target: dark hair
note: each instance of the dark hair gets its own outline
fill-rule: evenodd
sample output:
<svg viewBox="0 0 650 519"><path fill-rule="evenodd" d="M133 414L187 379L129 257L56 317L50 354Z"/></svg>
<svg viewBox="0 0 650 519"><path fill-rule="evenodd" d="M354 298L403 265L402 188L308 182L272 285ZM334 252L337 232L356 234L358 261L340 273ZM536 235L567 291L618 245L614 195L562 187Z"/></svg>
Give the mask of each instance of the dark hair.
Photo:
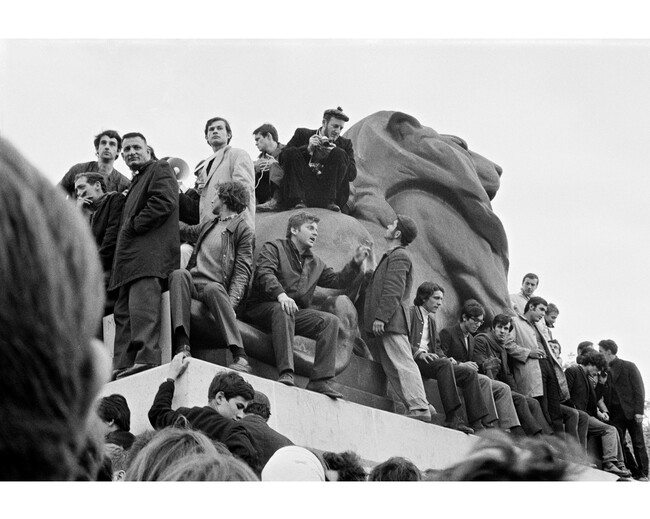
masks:
<svg viewBox="0 0 650 519"><path fill-rule="evenodd" d="M83 172L75 175L75 180L74 178L75 184L80 178L85 177L87 182L90 184L94 184L98 182L100 183L100 186L103 192L107 192L105 177L103 174L95 172Z"/></svg>
<svg viewBox="0 0 650 519"><path fill-rule="evenodd" d="M229 145L229 143L232 138L232 133L231 128L229 123L226 119L217 116L210 119L206 122L204 130L204 134L207 139L207 134L209 126L213 123L218 121L222 121L225 125L228 136L228 138L227 142Z"/></svg>
<svg viewBox="0 0 650 519"><path fill-rule="evenodd" d="M536 274L532 273L526 273L522 280L522 285L526 279L532 279L537 281L537 285L539 285L539 278Z"/></svg>
<svg viewBox="0 0 650 519"><path fill-rule="evenodd" d="M74 480L82 469L79 456L85 450L91 436L89 414L94 412L95 397L106 380L99 365L104 353L93 338L101 321L104 299L102 270L94 240L87 223L58 189L21 156L19 152L0 136L0 240L6 245L0 249L0 348L3 358L0 364L0 449L2 460L0 464L0 480Z"/></svg>
<svg viewBox="0 0 650 519"><path fill-rule="evenodd" d="M268 405L260 403L254 402L250 402L246 407L244 411L245 414L252 414L257 415L261 417L266 421L268 420L271 414Z"/></svg>
<svg viewBox="0 0 650 519"><path fill-rule="evenodd" d="M530 307L535 308L539 305L542 304L548 307L548 303L547 302L544 298L536 296L532 296L527 302L524 309L524 315L529 309Z"/></svg>
<svg viewBox="0 0 650 519"><path fill-rule="evenodd" d="M320 219L313 214L305 212L300 212L295 214L294 214L288 219L286 235L287 239L290 239L292 235L291 230L293 229L297 229L299 230L302 225L306 223L319 223Z"/></svg>
<svg viewBox="0 0 650 519"><path fill-rule="evenodd" d="M258 133L265 137L270 134L274 142L279 142L279 139L277 130L271 123L265 123L253 131L253 135L257 135Z"/></svg>
<svg viewBox="0 0 650 519"><path fill-rule="evenodd" d="M323 119L328 122L332 118L342 119L345 123L349 121L349 117L344 113L342 108L340 106L334 109L326 109L323 115Z"/></svg>
<svg viewBox="0 0 650 519"><path fill-rule="evenodd" d="M577 349L577 353L580 354L586 349L593 349L593 342L589 341L583 341L578 344Z"/></svg>
<svg viewBox="0 0 650 519"><path fill-rule="evenodd" d="M220 184L217 190L217 195L226 206L230 210L240 213L247 208L250 199L248 189L244 184L238 181L230 181Z"/></svg>
<svg viewBox="0 0 650 519"><path fill-rule="evenodd" d="M139 138L143 140L146 145L147 141L143 134L138 132L130 132L123 135L122 139L123 143L126 139L135 138Z"/></svg>
<svg viewBox="0 0 650 519"><path fill-rule="evenodd" d="M603 354L597 351L588 349L581 354L576 358L576 363L585 366L590 365L594 365L599 371L603 370L607 368L607 363Z"/></svg>
<svg viewBox="0 0 650 519"><path fill-rule="evenodd" d="M153 160L158 160L157 155L156 157L155 151L153 147L149 145L147 145L147 148L150 155L150 158Z"/></svg>
<svg viewBox="0 0 650 519"><path fill-rule="evenodd" d="M518 437L494 430L483 433L479 444L461 461L433 475L436 480L443 481L558 481L574 479L585 468L577 463L570 463L574 460L585 462L584 455L578 444L564 441L557 437L534 438Z"/></svg>
<svg viewBox="0 0 650 519"><path fill-rule="evenodd" d="M371 481L422 481L421 471L408 459L401 457L392 457L384 462L375 466L370 473L368 480Z"/></svg>
<svg viewBox="0 0 650 519"><path fill-rule="evenodd" d="M614 340L608 339L602 339L604 340L599 341L598 345L609 352L614 355L616 355L618 351L618 347Z"/></svg>
<svg viewBox="0 0 650 519"><path fill-rule="evenodd" d="M493 329L498 325L505 326L505 325L509 325L511 330L512 328L512 318L510 315L504 314L499 314L494 317L492 321L492 325Z"/></svg>
<svg viewBox="0 0 650 519"><path fill-rule="evenodd" d="M485 311L483 307L477 300L473 299L469 299L463 303L461 311L461 320L464 318L477 318L481 316L485 316Z"/></svg>
<svg viewBox="0 0 650 519"><path fill-rule="evenodd" d="M397 223L396 230L400 230L400 237L401 245L405 247L411 243L417 236L418 232L417 226L414 220L408 216L401 214L397 214Z"/></svg>
<svg viewBox="0 0 650 519"><path fill-rule="evenodd" d="M418 288L414 300L414 305L419 306L423 305L425 301L431 297L435 291L441 291L444 295L444 289L439 285L433 282L427 281L421 284Z"/></svg>
<svg viewBox="0 0 650 519"><path fill-rule="evenodd" d="M216 374L211 383L208 390L208 401L213 400L218 392L223 392L226 400L239 396L243 397L246 400L252 400L254 397L254 390L252 386L238 374L233 372L221 372Z"/></svg>
<svg viewBox="0 0 650 519"><path fill-rule="evenodd" d="M99 144L103 136L107 136L109 139L112 138L116 139L117 143L117 149L118 153L121 149L122 139L116 131L112 130L107 130L102 132L95 136L93 143L96 151L98 150Z"/></svg>
<svg viewBox="0 0 650 519"><path fill-rule="evenodd" d="M338 475L337 481L365 481L367 478L367 474L363 466L359 455L352 451L346 451L341 453L327 452L323 452L323 457L330 470L337 471Z"/></svg>
<svg viewBox="0 0 650 519"><path fill-rule="evenodd" d="M99 403L97 410L98 415L103 421L108 422L113 420L115 424L120 429L128 432L130 429L130 418L131 414L125 397L120 394L112 394L112 395L102 398Z"/></svg>

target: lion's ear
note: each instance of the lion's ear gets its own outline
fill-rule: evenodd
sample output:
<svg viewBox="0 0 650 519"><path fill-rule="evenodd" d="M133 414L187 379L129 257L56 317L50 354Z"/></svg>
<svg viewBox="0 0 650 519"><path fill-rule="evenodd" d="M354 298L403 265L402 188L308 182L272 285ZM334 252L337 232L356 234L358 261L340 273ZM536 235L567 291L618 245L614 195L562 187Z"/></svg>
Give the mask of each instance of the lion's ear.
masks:
<svg viewBox="0 0 650 519"><path fill-rule="evenodd" d="M396 141L401 141L406 137L414 133L416 129L420 129L422 126L417 119L407 114L400 112L394 112L391 116L387 124L387 130Z"/></svg>

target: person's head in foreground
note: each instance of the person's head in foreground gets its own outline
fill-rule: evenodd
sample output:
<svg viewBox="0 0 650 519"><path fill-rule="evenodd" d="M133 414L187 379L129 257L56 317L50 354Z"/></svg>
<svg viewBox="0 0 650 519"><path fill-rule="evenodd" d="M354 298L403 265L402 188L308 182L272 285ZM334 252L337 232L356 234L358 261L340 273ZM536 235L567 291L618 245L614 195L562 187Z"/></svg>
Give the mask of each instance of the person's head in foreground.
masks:
<svg viewBox="0 0 650 519"><path fill-rule="evenodd" d="M16 150L0 137L0 297L0 431L0 480L62 480L95 479L102 456L88 454L102 452L102 442L93 407L97 393L109 376L109 359L101 343L93 338L101 319L104 302L103 277L96 247L88 225L59 190L34 169Z"/></svg>

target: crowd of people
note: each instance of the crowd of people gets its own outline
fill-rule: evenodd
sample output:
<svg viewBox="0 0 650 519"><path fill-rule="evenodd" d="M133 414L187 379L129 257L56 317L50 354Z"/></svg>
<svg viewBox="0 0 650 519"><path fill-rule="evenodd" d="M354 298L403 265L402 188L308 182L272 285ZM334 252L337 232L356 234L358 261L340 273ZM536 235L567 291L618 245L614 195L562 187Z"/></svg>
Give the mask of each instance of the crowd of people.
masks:
<svg viewBox="0 0 650 519"><path fill-rule="evenodd" d="M58 194L4 142L3 158L10 166L2 185L3 237L18 244L3 253L0 272L6 289L2 294L2 343L8 354L2 369L2 451L10 462L2 468L2 479L211 480L354 480L569 479L574 470L570 460L587 459L588 437L599 438L602 469L621 477L648 481L648 459L643 438L644 386L635 364L618 358L618 345L612 340L581 344L577 364L562 370L560 345L551 335L560 310L534 294L540 278L528 273L509 308L487 309L476 299L465 300L455 323L438 331L436 316L444 301L445 288L432 280L415 287L409 248L419 231L411 217L399 213L385 231L385 252L374 269L362 269L370 253L369 244L361 243L338 273L313 253L320 219L308 210L309 206L344 212L356 172L352 142L340 135L349 117L339 108L325 111L319 130L298 129L286 146L279 143L276 129L267 123L252 132L260 154L254 163L244 150L230 147L230 123L219 116L208 120L203 133L213 153L195 167L195 187L184 192L167 160L158 160L143 134L102 131L94 141L98 161L75 164L59 183L73 203ZM252 371L236 320L243 319L270 333L280 384L295 386L293 351L296 334L315 340L315 359L306 389L337 399L345 397L332 385L340 318L311 306L316 287L343 289L362 276L360 331L410 418L433 423L438 412L427 398L424 380L437 380L445 426L469 434L481 432L484 442L463 463L442 471L421 471L408 460L393 457L369 470L355 452L323 453L298 445L268 426L270 400L238 374ZM183 375L192 355L191 301L203 302L218 324L220 338L232 354L233 362L211 381L207 406L171 409L176 380ZM160 297L169 288L174 356L147 416L154 430L132 436L128 404L121 394L93 401L105 378L121 379L160 365ZM255 212L289 210L285 236L255 244ZM100 316L113 312L117 331L112 369L97 337ZM130 180L113 167L120 153L131 172ZM28 430L25 441L12 441Z"/></svg>

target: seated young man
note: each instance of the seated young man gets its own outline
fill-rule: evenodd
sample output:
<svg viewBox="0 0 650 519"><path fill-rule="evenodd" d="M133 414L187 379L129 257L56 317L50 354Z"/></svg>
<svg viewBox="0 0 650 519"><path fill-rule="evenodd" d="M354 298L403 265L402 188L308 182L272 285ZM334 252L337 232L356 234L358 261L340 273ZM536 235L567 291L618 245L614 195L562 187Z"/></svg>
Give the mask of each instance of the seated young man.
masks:
<svg viewBox="0 0 650 519"><path fill-rule="evenodd" d="M171 313L175 352L190 353L190 314L192 298L205 303L219 325L219 331L225 344L230 348L234 361L228 368L249 373L250 368L236 320L235 310L244 297L252 274L254 234L242 213L247 208L249 194L247 189L241 182L225 182L219 186L213 202L213 218L195 227L198 236L194 250L186 269L178 269L172 272L169 278Z"/></svg>
<svg viewBox="0 0 650 519"><path fill-rule="evenodd" d="M516 391L516 386L509 366L505 344L509 337L512 325L512 318L505 314L499 314L492 320L492 329L484 333L480 333L475 336L475 346L473 350L472 360L478 364L479 372L494 380L498 380L505 383L510 387L512 392L513 402L524 431L531 436L541 433L547 435L553 434L553 430L545 418L540 404L536 399L522 395Z"/></svg>
<svg viewBox="0 0 650 519"><path fill-rule="evenodd" d="M468 300L463 305L459 322L453 326L441 330L440 334L441 346L446 355L455 362L468 367L478 372L478 365L471 360L475 345L473 336L483 322L485 312L481 304L474 300ZM515 409L510 388L507 384L491 379L482 375L478 375L484 398L487 401L492 394L494 400L499 426L504 429L514 429L521 426L520 422Z"/></svg>
<svg viewBox="0 0 650 519"><path fill-rule="evenodd" d="M446 416L445 426L467 433L474 433L473 429L462 424L458 415L461 404L458 388L462 389L465 399L465 405L469 423L481 428L481 419L488 415L488 410L482 397L476 371L468 367L452 363L444 354L440 347L440 341L434 316L443 303L444 289L436 283L424 282L418 287L414 303L410 310L410 319L411 323L409 337L415 361L421 374L424 379L431 378L437 381L441 400Z"/></svg>
<svg viewBox="0 0 650 519"><path fill-rule="evenodd" d="M605 423L597 418L597 400L596 391L589 380L589 376L595 376L608 366L603 354L589 349L576 358L577 364L566 369L565 374L572 401L579 410L586 411L589 415L588 436L600 437L602 445L602 469L622 477L630 477L631 474L625 465L621 442L616 427Z"/></svg>
<svg viewBox="0 0 650 519"><path fill-rule="evenodd" d="M184 417L193 429L199 430L213 440L224 443L231 453L244 461L255 471L260 471L257 451L247 430L239 421L243 418L245 406L254 398L254 388L238 374L230 372L217 373L210 384L208 391L208 405L203 407L181 407L175 410L171 408L176 380L184 374L190 360L184 353L178 353L169 365L167 378L160 386L148 415L150 423L156 430L175 425Z"/></svg>
<svg viewBox="0 0 650 519"><path fill-rule="evenodd" d="M349 285L360 271L360 266L369 253L369 247L362 245L358 247L353 257L339 273L335 272L311 251L318 235L319 217L300 211L288 219L286 239L278 239L264 243L258 258L252 292L247 311L248 319L270 331L279 375L278 381L286 385L294 386L293 346L295 333L316 340L316 349L313 369L307 389L325 394L333 398L342 398L341 394L333 389L329 383L335 374L335 357L340 321L336 315L309 308L316 286L341 289Z"/></svg>

